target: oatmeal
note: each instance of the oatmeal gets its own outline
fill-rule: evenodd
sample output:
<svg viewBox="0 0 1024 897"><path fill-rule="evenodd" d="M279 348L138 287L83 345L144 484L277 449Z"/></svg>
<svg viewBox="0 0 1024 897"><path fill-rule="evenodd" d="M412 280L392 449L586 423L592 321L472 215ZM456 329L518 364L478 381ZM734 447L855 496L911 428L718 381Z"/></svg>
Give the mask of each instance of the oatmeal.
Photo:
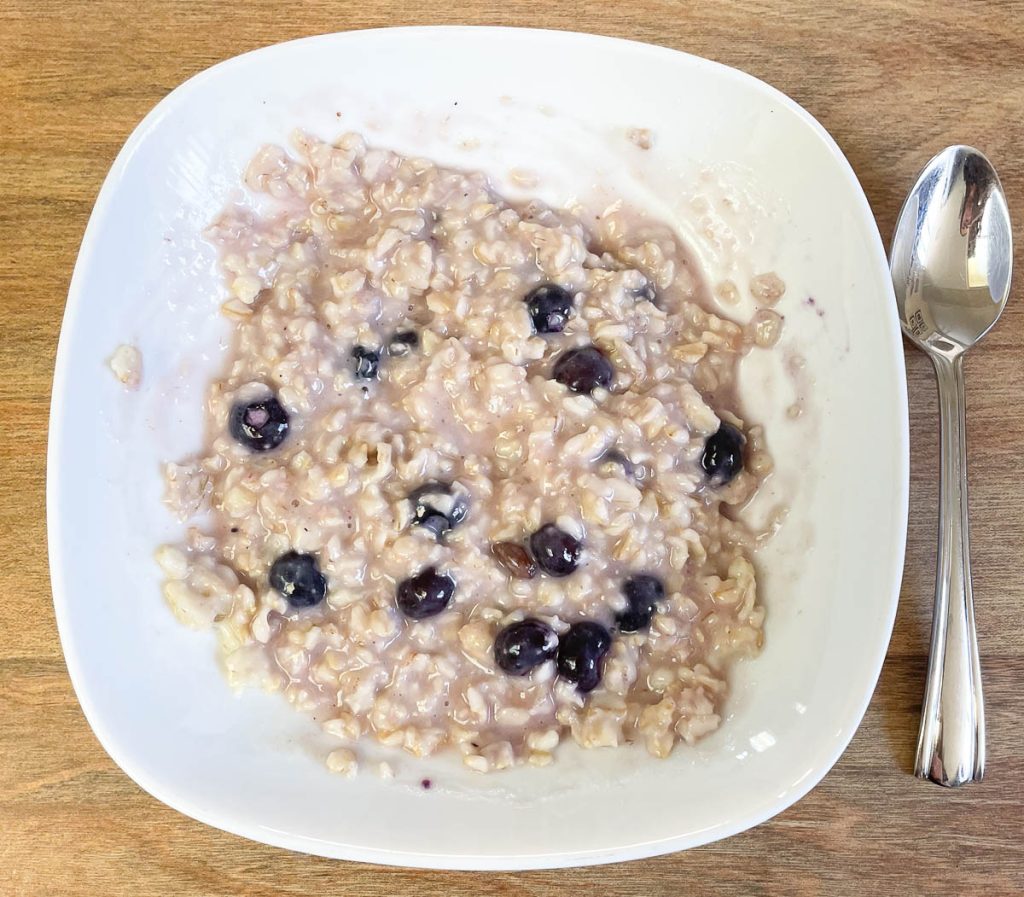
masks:
<svg viewBox="0 0 1024 897"><path fill-rule="evenodd" d="M653 142L652 137L652 132L646 128L632 128L627 131L627 139L636 146L643 150L649 150L652 146Z"/></svg>
<svg viewBox="0 0 1024 897"><path fill-rule="evenodd" d="M639 741L659 758L719 727L731 662L759 651L763 618L750 557L756 540L733 514L772 469L761 430L738 417L733 383L738 358L774 341L773 320L742 327L702 308L708 286L671 230L613 209L587 220L534 203L512 207L492 191L485 177L367 147L355 134L330 144L299 136L294 157L275 147L264 148L249 165L244 183L264 201L227 209L208 231L221 250L229 298L222 307L236 327L229 364L208 391L209 447L197 457L167 465L167 500L184 520L195 516L183 543L158 550L166 599L183 623L215 629L229 682L277 690L339 742L325 762L344 776L356 772L360 741L369 737L419 756L454 747L474 771L550 762L563 738L591 748Z"/></svg>
<svg viewBox="0 0 1024 897"><path fill-rule="evenodd" d="M121 383L129 390L134 390L138 388L141 382L142 374L142 357L137 347L125 344L118 346L108 361L108 365L116 378Z"/></svg>

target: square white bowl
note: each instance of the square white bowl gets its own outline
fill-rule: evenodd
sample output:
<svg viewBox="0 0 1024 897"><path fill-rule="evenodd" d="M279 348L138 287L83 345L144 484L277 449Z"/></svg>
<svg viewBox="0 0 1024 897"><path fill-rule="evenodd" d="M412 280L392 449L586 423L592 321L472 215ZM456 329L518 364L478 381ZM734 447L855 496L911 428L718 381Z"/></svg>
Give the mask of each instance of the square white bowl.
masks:
<svg viewBox="0 0 1024 897"><path fill-rule="evenodd" d="M137 127L112 167L92 214L72 280L55 370L48 463L47 514L55 610L69 670L86 716L105 749L134 780L163 802L206 823L267 843L331 857L427 867L489 869L564 866L638 858L702 844L757 824L798 800L830 769L852 737L875 685L894 619L903 559L908 493L908 437L903 355L885 256L867 201L848 163L821 125L787 97L739 71L663 48L581 34L483 28L413 28L328 35L262 49L217 65L173 91ZM160 464L200 447L204 384L223 361L229 328L217 312L224 288L202 229L240 188L241 170L262 142L283 143L297 126L329 140L345 129L361 131L372 143L486 173L507 196L537 195L554 206L621 197L680 229L713 281L775 270L786 280L785 334L778 350L743 362L747 417L765 424L777 471L749 512L755 519L786 503L789 517L759 559L767 624L763 655L737 667L724 726L693 749L681 745L667 761L654 761L639 748L583 752L568 746L554 766L479 777L450 758L398 760L398 780L382 782L370 770L349 781L324 770L322 735L278 696L231 693L219 675L212 638L181 628L161 600L153 548L180 532L161 504ZM139 346L145 363L142 388L126 393L104 364L120 342ZM650 150L627 139L632 128L651 129ZM805 410L795 419L785 411L799 399ZM747 299L732 314L751 313Z"/></svg>

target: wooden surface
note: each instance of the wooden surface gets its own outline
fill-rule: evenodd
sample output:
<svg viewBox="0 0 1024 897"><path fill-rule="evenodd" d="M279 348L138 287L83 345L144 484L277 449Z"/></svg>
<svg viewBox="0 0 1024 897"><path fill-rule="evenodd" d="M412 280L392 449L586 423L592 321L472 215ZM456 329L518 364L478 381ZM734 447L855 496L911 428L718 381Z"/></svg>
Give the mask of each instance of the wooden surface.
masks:
<svg viewBox="0 0 1024 897"><path fill-rule="evenodd" d="M1007 895L1024 893L1024 822L1022 574L1024 270L1024 3L926 0L846 2L736 2L469 0L461 13L452 2L317 0L303 4L170 2L125 3L0 0L0 415L4 433L0 452L0 897L171 897L302 895L646 895ZM905 583L891 649L866 720L838 765L806 799L764 826L704 849L615 867L521 874L452 874L385 869L305 857L247 842L194 823L146 795L105 756L83 718L67 678L53 618L45 554L44 459L51 369L70 272L96 192L119 147L144 114L179 82L219 60L263 45L312 33L392 25L460 22L573 28L648 41L693 52L745 69L790 94L820 120L845 150L864 185L886 241L915 172L934 151L954 141L976 144L997 163L1016 220L1017 284L1007 314L968 364L974 571L989 728L988 780L955 793L917 782L910 774L927 648L934 556L937 451L935 391L926 359L908 352L912 439L911 517ZM523 63L549 65L557 78L558 59Z"/></svg>

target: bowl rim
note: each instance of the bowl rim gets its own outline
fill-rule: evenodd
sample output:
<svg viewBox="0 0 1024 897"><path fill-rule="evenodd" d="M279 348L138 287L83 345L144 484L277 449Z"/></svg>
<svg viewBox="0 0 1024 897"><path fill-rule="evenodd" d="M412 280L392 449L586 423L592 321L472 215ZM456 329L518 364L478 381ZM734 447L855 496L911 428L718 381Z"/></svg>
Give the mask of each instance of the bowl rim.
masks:
<svg viewBox="0 0 1024 897"><path fill-rule="evenodd" d="M895 368L897 394L893 397L898 426L897 441L893 447L897 472L893 502L895 537L891 574L892 590L878 640L869 664L873 672L858 698L857 709L834 737L832 751L798 785L746 815L693 834L675 835L614 850L599 849L519 855L480 855L421 853L344 845L237 821L235 816L196 804L159 778L144 771L97 710L86 682L69 618L63 549L58 528L61 475L58 453L63 427L61 409L70 372L68 343L83 302L85 271L106 219L119 180L137 148L163 118L224 71L316 43L343 42L386 33L412 34L425 38L486 33L521 40L543 38L609 47L625 45L662 56L685 57L691 65L754 89L799 117L828 149L856 201L859 216L870 224L870 252L877 274L892 287L887 259L876 221L862 187L843 151L816 118L790 97L760 79L739 69L679 50L645 42L582 32L501 26L443 25L390 27L323 33L260 47L216 63L185 80L157 103L127 137L102 183L84 233L71 278L55 358L48 431L46 489L47 546L56 623L68 673L83 713L104 750L128 777L156 799L187 816L218 829L269 845L331 858L418 868L491 871L559 868L635 860L707 844L758 825L799 801L823 779L847 748L861 722L876 687L891 636L899 598L904 563L909 505L909 422L906 378L901 334L893 302L890 315L889 348Z"/></svg>

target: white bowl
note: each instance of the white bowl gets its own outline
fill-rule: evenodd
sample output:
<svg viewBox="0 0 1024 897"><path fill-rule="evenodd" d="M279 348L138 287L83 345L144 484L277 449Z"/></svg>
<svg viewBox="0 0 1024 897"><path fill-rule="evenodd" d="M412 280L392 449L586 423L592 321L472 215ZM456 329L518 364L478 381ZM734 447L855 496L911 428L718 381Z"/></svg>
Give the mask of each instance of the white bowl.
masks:
<svg viewBox="0 0 1024 897"><path fill-rule="evenodd" d="M208 824L261 841L324 856L427 867L496 869L562 866L638 858L699 845L755 825L792 804L823 778L853 736L876 682L894 618L903 557L908 489L907 413L901 343L885 257L868 204L849 165L823 128L793 101L744 73L658 47L578 34L505 29L415 28L328 35L262 49L216 66L176 89L147 116L123 147L97 199L72 280L56 364L48 462L49 550L56 612L67 664L84 712L103 746L132 779L163 802ZM379 145L490 173L504 193L538 195L554 205L620 196L680 228L713 278L776 270L787 281L785 337L777 353L760 352L743 364L748 417L765 423L778 471L749 513L763 516L782 500L791 506L785 525L761 557L767 624L763 656L737 667L728 716L719 732L663 761L649 760L640 748L584 752L568 747L554 766L479 777L449 758L397 761L398 780L385 782L369 771L349 781L326 772L317 728L274 695L231 694L218 673L212 639L179 627L161 599L152 549L179 531L161 505L160 463L199 448L203 384L222 361L227 328L217 312L222 290L213 250L198 235L239 186L243 165L262 142L284 142L297 125L327 139L352 128ZM145 361L142 389L125 392L104 363L121 342L138 345ZM651 128L653 146L645 151L626 138L630 128ZM802 391L806 412L794 420L784 412Z"/></svg>

